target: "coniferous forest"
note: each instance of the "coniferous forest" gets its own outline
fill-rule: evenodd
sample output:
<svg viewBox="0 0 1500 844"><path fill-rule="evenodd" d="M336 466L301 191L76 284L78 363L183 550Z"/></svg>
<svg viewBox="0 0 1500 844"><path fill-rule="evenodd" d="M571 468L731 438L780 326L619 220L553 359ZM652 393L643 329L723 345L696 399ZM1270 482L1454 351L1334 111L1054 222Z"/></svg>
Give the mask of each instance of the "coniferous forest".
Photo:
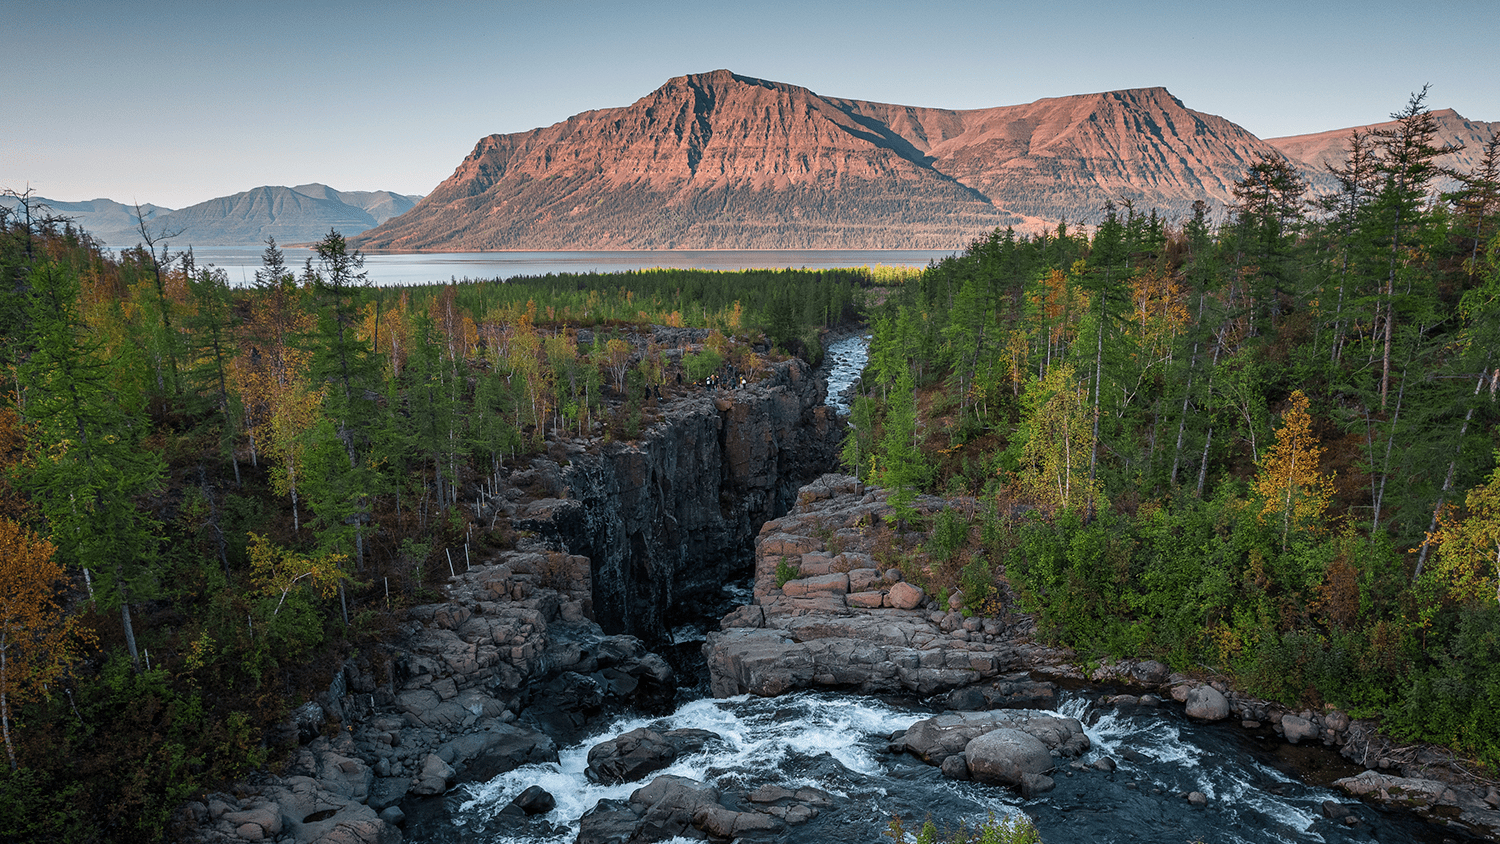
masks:
<svg viewBox="0 0 1500 844"><path fill-rule="evenodd" d="M1475 172L1444 171L1430 116L1417 95L1389 134L1351 137L1337 193L1313 198L1283 160L1261 159L1247 168L1227 217L1211 222L1203 205L1187 220L1167 221L1149 210L1112 206L1091 236L1066 229L1029 239L999 231L899 287L872 316L874 343L844 462L907 503L920 491L979 499L971 544L983 549L953 564L941 586L963 586L972 602L1001 571L1044 635L1091 659L1151 655L1182 671L1219 672L1256 697L1378 716L1391 736L1445 745L1494 767L1500 762L1500 354L1500 142L1491 139Z"/></svg>
<svg viewBox="0 0 1500 844"><path fill-rule="evenodd" d="M447 578L452 549L513 543L505 525L472 523L473 498L499 470L564 438L633 440L676 390L730 363L752 378L779 353L817 358L823 328L866 322L874 341L844 452L848 469L892 490L899 509L923 491L977 500L968 549L951 563L975 597L1003 578L1045 635L1091 658L1152 655L1178 670L1222 673L1255 695L1378 716L1391 735L1440 743L1493 767L1500 762L1500 145L1491 139L1475 172L1444 171L1431 116L1415 96L1389 134L1352 136L1336 194L1314 197L1280 158L1249 165L1228 213L1167 220L1150 209L1110 206L1098 227L1028 236L1000 230L925 271L657 271L378 289L364 283L360 256L332 232L303 267L288 266L273 242L250 289L154 238L116 253L30 204L0 214L0 708L7 759L0 767L0 829L8 840L148 840L164 835L178 803L274 761L290 742L275 726L316 692L343 659L393 636L402 608L433 599ZM656 341L651 325L703 329L690 350Z"/></svg>

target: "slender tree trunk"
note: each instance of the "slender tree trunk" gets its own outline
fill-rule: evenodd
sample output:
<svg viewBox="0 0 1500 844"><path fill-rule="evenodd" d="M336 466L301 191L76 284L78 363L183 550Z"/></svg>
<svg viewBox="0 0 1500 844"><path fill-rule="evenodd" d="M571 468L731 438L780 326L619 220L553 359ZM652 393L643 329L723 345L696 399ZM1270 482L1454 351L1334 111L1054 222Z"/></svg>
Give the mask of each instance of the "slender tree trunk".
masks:
<svg viewBox="0 0 1500 844"><path fill-rule="evenodd" d="M1436 529L1438 519L1447 496L1451 489L1455 474L1457 461L1462 452L1463 440L1475 410L1472 404L1465 417L1460 430L1455 455L1448 468L1443 486L1433 513L1427 532L1429 538ZM1413 579L1414 583L1419 579L1422 573L1432 545L1431 541L1423 541ZM1488 375L1488 358L1484 369L1480 374L1473 394L1477 397L1483 388Z"/></svg>
<svg viewBox="0 0 1500 844"><path fill-rule="evenodd" d="M0 727L3 727L3 735L12 771L17 771L18 765L9 728L8 673L7 655L8 645L8 629L5 636L0 636Z"/></svg>
<svg viewBox="0 0 1500 844"><path fill-rule="evenodd" d="M1383 497L1387 480L1389 476L1391 454L1404 396L1404 385L1405 377L1398 391L1398 398L1388 434L1381 475L1374 499L1374 509L1371 532L1372 536L1378 531L1383 505Z"/></svg>
<svg viewBox="0 0 1500 844"><path fill-rule="evenodd" d="M1213 429L1211 425L1207 432L1201 458L1195 493L1195 496L1201 499L1205 484L1208 461Z"/></svg>
<svg viewBox="0 0 1500 844"><path fill-rule="evenodd" d="M133 628L129 602L124 582L122 565L116 562L116 584L121 596L121 611L122 627L128 651L131 657L133 668L138 674L140 670L140 659Z"/></svg>

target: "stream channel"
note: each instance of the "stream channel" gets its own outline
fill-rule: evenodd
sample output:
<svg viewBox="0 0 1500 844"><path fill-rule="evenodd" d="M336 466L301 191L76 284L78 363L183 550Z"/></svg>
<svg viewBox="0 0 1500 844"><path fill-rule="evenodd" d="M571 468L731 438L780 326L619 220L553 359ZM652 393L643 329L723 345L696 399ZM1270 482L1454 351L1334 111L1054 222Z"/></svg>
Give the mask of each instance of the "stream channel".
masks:
<svg viewBox="0 0 1500 844"><path fill-rule="evenodd" d="M1099 704L1117 688L1076 688L1060 693L1059 712L1081 720L1092 743L1085 764L1107 756L1118 765L1112 773L1060 764L1054 790L1028 802L1003 787L944 779L939 770L911 756L887 752L890 735L938 712L921 701L806 692L775 698L709 698L702 668L683 674L675 711L663 717L627 715L596 724L586 737L561 749L559 762L527 765L485 782L457 786L441 798L445 809L410 824L405 838L425 844L575 842L581 816L603 799L622 800L658 776L669 774L707 782L720 790L723 804L747 807L744 796L761 785L820 789L834 798L810 822L787 827L772 840L809 844L828 842L890 842L884 835L894 814L914 833L926 817L949 828L1021 812L1032 818L1048 844L1075 842L1204 842L1210 844L1277 842L1464 842L1478 839L1425 822L1407 813L1377 809L1318 784L1359 772L1331 749L1293 747L1270 732L1255 734L1228 723L1204 724L1188 721L1180 704L1119 708ZM719 739L636 782L601 786L585 777L589 748L639 726L664 731L689 728L712 731ZM847 389L864 365L868 338L854 337L829 344L829 403L847 412ZM522 821L498 813L523 790L537 784L558 801L553 811ZM705 620L676 627L672 636L678 665L701 644ZM1325 800L1348 805L1360 821L1352 826L1323 817ZM725 588L725 610L749 598L748 583ZM1208 796L1207 808L1193 808L1182 795L1196 790Z"/></svg>

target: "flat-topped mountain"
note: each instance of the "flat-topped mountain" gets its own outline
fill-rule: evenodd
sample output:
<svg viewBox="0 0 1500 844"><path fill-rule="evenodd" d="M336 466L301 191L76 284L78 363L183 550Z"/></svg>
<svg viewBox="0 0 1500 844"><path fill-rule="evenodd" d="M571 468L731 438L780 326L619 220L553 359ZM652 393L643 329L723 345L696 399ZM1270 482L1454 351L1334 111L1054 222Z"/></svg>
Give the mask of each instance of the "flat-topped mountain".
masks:
<svg viewBox="0 0 1500 844"><path fill-rule="evenodd" d="M970 110L922 108L825 97L802 87L718 72L678 77L630 106L584 112L550 127L483 138L455 172L409 212L356 238L361 249L402 250L729 248L954 248L1000 225L1034 229L1062 220L1095 221L1106 199L1184 213L1194 200L1228 201L1232 184L1256 155L1276 150L1227 119L1190 110L1160 87L1040 100L1026 105Z"/></svg>

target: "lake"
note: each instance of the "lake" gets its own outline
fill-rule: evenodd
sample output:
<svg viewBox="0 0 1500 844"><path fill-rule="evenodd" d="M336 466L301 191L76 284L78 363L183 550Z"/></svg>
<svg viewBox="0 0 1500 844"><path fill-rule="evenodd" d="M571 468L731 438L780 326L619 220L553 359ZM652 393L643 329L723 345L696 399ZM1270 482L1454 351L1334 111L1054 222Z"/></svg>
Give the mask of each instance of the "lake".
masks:
<svg viewBox="0 0 1500 844"><path fill-rule="evenodd" d="M879 265L920 268L956 252L941 250L721 250L687 251L654 251L495 252L374 254L365 255L365 269L371 282L377 285L443 283L454 280L503 279L566 273L611 272L657 268L700 269L728 271L765 268L823 269ZM262 247L216 248L194 248L195 259L200 265L211 264L226 269L231 285L251 285L261 264ZM286 265L298 271L313 252L305 248L285 248Z"/></svg>

